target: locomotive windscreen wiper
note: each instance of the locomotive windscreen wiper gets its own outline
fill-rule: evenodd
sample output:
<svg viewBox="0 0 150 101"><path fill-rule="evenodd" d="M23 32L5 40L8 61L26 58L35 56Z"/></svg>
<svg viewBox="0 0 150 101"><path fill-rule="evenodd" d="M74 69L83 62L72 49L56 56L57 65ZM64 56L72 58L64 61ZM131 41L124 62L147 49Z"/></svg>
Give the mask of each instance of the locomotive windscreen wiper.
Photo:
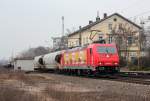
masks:
<svg viewBox="0 0 150 101"><path fill-rule="evenodd" d="M109 53L108 47L107 49L106 47L106 52Z"/></svg>

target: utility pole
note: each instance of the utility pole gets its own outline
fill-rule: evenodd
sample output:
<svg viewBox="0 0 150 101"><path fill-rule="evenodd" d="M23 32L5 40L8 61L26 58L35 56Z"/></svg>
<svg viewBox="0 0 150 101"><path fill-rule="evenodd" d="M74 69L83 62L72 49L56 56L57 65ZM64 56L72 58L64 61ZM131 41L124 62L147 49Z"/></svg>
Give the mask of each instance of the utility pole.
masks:
<svg viewBox="0 0 150 101"><path fill-rule="evenodd" d="M140 35L141 35L143 31L140 30L139 32L138 41L138 69L140 69L140 53L141 49L140 44L141 44L140 39Z"/></svg>
<svg viewBox="0 0 150 101"><path fill-rule="evenodd" d="M62 38L64 35L64 16L62 16Z"/></svg>
<svg viewBox="0 0 150 101"><path fill-rule="evenodd" d="M69 45L67 45L68 41L67 36L65 36L64 31L64 16L62 16L62 31L61 44L61 48L65 48Z"/></svg>
<svg viewBox="0 0 150 101"><path fill-rule="evenodd" d="M11 65L15 66L14 65L14 50L12 50L12 56L10 57L10 61Z"/></svg>
<svg viewBox="0 0 150 101"><path fill-rule="evenodd" d="M145 22L143 21L140 22L142 28L139 32L138 43L138 69L140 69L140 64L141 66L140 62L141 52L141 39L140 39L142 35L143 33L144 35L144 26Z"/></svg>
<svg viewBox="0 0 150 101"><path fill-rule="evenodd" d="M142 29L139 31L138 44L138 69L140 69L140 64L141 66L140 62L141 52L141 39L139 39L143 36L141 35L144 34L144 26L145 22L141 20L140 24L141 24Z"/></svg>

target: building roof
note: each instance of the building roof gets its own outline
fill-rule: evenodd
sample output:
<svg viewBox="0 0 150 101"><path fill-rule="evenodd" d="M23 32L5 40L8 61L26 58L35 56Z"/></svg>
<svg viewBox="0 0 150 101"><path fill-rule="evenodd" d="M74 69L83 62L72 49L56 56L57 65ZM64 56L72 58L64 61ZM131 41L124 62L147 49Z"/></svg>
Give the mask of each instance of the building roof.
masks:
<svg viewBox="0 0 150 101"><path fill-rule="evenodd" d="M14 58L15 62L17 60L33 60L35 58L31 57L25 57L23 58Z"/></svg>
<svg viewBox="0 0 150 101"><path fill-rule="evenodd" d="M137 28L142 29L142 27L141 27L128 19L117 13L115 13L111 15L106 17L107 18L102 19L98 21L96 21L83 27L80 29L68 35L69 36L75 35L76 33L81 32L92 27L93 26L99 23L100 23L105 20L112 17L113 16L117 15L118 16L130 23L137 27Z"/></svg>

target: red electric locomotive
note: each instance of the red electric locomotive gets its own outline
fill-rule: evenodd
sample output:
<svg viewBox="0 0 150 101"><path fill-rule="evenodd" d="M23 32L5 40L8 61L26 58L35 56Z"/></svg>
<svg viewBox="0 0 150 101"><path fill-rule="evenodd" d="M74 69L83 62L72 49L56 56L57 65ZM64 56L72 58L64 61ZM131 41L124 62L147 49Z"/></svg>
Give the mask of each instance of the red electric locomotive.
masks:
<svg viewBox="0 0 150 101"><path fill-rule="evenodd" d="M118 72L119 70L119 58L116 46L115 44L104 44L94 43L92 44L91 44L86 47L79 47L72 49L65 50L62 54L61 61L61 69L65 70L69 71L68 70L72 72L72 71L82 73L102 73L100 72L106 73L110 73Z"/></svg>

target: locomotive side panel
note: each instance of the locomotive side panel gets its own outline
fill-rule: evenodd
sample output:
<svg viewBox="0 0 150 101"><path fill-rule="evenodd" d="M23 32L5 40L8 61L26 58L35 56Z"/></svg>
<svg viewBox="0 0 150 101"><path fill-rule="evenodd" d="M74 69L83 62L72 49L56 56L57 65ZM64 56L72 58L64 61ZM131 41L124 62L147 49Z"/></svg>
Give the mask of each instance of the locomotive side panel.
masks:
<svg viewBox="0 0 150 101"><path fill-rule="evenodd" d="M87 49L85 48L86 49L71 51L66 51L63 55L63 60L64 60L62 64L63 64L64 68L77 69L85 69L83 68L87 67Z"/></svg>

